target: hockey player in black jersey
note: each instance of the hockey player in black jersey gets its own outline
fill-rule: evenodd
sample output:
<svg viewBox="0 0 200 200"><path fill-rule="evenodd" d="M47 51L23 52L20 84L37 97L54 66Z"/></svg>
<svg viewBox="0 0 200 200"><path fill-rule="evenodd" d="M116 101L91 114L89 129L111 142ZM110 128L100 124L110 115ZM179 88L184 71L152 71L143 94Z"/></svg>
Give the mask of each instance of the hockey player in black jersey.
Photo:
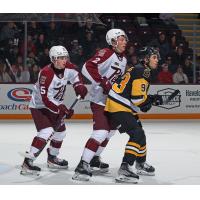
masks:
<svg viewBox="0 0 200 200"><path fill-rule="evenodd" d="M137 183L139 179L139 175L148 175L152 176L155 175L155 168L146 162L146 137L140 121L138 117L137 112L138 111L146 112L151 109L152 105L159 105L163 103L162 97L158 95L147 95L150 84L151 76L151 71L157 68L160 56L158 51L152 47L146 47L140 50L140 61L138 65L127 70L127 72L114 83L110 91L107 99L106 104L105 110L111 123L118 128L121 133L126 132L129 136L129 140L125 147L125 151L116 181L125 182ZM137 174L132 171L131 167L135 163Z"/></svg>

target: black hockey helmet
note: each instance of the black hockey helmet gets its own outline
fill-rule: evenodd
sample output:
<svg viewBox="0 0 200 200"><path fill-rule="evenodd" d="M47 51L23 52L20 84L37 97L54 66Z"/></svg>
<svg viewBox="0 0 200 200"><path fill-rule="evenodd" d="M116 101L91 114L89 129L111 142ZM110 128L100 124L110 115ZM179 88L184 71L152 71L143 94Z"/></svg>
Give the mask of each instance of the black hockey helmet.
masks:
<svg viewBox="0 0 200 200"><path fill-rule="evenodd" d="M156 55L158 56L158 60L160 60L160 56L159 52L156 48L147 46L148 47L142 47L139 51L139 56L138 54L139 60L139 62L144 63L144 59L150 60L149 59L151 55Z"/></svg>

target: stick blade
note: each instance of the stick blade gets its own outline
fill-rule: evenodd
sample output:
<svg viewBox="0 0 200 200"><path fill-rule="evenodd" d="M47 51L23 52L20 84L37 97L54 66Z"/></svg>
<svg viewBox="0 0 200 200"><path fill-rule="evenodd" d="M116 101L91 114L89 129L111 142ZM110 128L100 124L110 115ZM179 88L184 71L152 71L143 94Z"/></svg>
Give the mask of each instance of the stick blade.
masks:
<svg viewBox="0 0 200 200"><path fill-rule="evenodd" d="M168 98L167 100L166 98L165 104L166 104L176 97L180 92L181 91L177 89L177 90L174 91Z"/></svg>

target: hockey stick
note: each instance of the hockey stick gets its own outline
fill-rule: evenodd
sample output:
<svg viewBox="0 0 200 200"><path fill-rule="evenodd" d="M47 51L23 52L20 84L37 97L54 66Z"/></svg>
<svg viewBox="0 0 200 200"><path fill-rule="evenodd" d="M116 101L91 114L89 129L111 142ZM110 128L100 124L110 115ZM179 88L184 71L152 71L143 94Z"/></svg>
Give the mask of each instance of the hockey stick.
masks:
<svg viewBox="0 0 200 200"><path fill-rule="evenodd" d="M81 97L82 96L78 95L70 107L69 110L73 109L74 107L80 99ZM54 129L57 130L60 128L61 124L60 124ZM66 117L66 115L64 115L61 121L63 121ZM51 135L50 139L52 137Z"/></svg>
<svg viewBox="0 0 200 200"><path fill-rule="evenodd" d="M173 99L175 98L173 97L175 97L181 92L179 90L175 90L164 102L163 100L163 104L167 104L168 103Z"/></svg>
<svg viewBox="0 0 200 200"><path fill-rule="evenodd" d="M11 65L8 59L6 57L5 59L6 63L13 74L14 76L14 73Z"/></svg>
<svg viewBox="0 0 200 200"><path fill-rule="evenodd" d="M81 97L82 96L78 95L70 107L70 109L74 109L73 108L80 99Z"/></svg>

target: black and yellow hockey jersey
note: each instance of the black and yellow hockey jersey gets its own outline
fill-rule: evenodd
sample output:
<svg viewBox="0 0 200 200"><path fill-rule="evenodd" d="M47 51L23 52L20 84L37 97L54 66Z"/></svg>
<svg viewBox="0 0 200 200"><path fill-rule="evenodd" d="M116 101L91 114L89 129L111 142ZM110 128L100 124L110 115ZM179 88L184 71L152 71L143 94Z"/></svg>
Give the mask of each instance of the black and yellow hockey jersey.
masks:
<svg viewBox="0 0 200 200"><path fill-rule="evenodd" d="M151 69L147 67L145 67L141 65L137 65L134 67L132 67L126 71L126 72L122 77L118 78L116 82L112 85L112 89L110 91L106 102L105 111L113 113L114 112L118 112L122 111L127 112L131 112L136 113L139 109L138 105L139 106L144 103L147 99L147 93L149 88L149 84L151 77Z"/></svg>

